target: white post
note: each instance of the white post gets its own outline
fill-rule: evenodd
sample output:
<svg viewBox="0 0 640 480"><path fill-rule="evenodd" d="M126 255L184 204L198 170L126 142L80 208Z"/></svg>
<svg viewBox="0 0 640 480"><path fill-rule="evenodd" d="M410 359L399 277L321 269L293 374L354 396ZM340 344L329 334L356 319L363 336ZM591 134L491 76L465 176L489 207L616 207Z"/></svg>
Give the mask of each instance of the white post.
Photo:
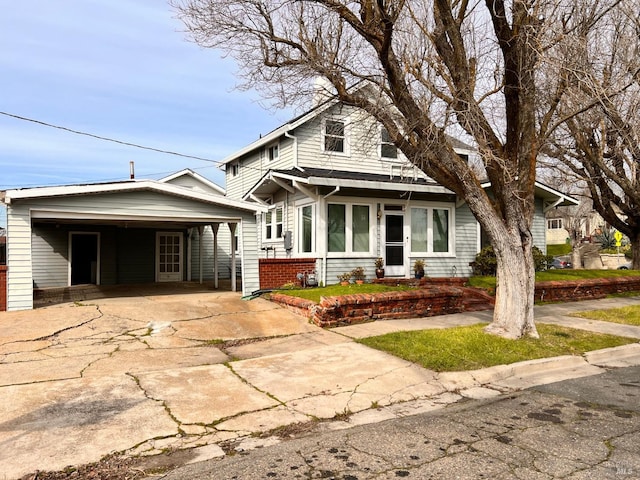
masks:
<svg viewBox="0 0 640 480"><path fill-rule="evenodd" d="M202 284L203 282L203 250L204 230L204 226L200 225L199 227L198 225L199 243L199 283Z"/></svg>
<svg viewBox="0 0 640 480"><path fill-rule="evenodd" d="M231 234L231 289L233 292L237 292L236 279L236 258L234 241L235 239L235 232L237 227L237 223L230 223L228 224Z"/></svg>
<svg viewBox="0 0 640 480"><path fill-rule="evenodd" d="M212 227L214 246L213 244L213 252L214 274L214 288L217 289L218 287L219 281L218 256L217 252L218 248L218 238L217 236L220 224L221 223L214 223L210 226Z"/></svg>

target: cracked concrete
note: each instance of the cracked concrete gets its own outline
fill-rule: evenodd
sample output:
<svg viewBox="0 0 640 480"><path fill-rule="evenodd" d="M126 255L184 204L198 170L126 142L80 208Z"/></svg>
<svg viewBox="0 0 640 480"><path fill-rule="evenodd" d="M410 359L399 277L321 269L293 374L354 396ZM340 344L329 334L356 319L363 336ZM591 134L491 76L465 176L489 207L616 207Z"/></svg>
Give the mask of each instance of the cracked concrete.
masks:
<svg viewBox="0 0 640 480"><path fill-rule="evenodd" d="M68 304L26 312L0 313L0 440L0 472L7 480L37 470L58 470L70 464L90 463L113 451L133 455L152 455L174 449L193 449L193 458L222 455L219 445L230 442L240 451L279 441L274 438L254 438L258 434L283 427L332 419L318 428L336 430L437 410L463 399L490 399L528 386L603 372L606 365L640 364L640 344L587 355L530 362L475 371L436 374L411 363L355 343L352 339L396 330L434 328L474 323L490 318L486 312L418 319L378 322L323 331L290 312L264 300L242 301L238 294L209 292L95 300L93 305ZM564 303L556 316L551 306L539 307L535 313L547 322L567 322L568 309ZM592 321L571 318L574 328L611 328ZM607 308L606 301L573 305L574 309ZM490 473L489 456L470 460ZM616 299L615 304L640 304L640 298ZM640 338L640 328L624 328L626 334ZM467 450L455 444L446 448L462 455ZM567 462L559 462L554 471L569 469Z"/></svg>

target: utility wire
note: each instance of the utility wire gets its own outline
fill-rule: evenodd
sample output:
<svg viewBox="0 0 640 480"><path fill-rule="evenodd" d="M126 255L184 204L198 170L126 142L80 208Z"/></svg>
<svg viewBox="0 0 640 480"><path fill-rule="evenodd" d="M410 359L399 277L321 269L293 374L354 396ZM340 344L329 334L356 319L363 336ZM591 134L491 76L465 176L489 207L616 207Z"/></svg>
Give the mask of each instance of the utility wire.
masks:
<svg viewBox="0 0 640 480"><path fill-rule="evenodd" d="M0 114L13 118L34 123L40 125L65 131L72 133L119 144L136 148L148 150L160 153L172 155L187 158L210 162L211 162L221 166L222 162L210 159L161 149L137 144L123 141L90 133L84 132L61 126L52 124L46 122L25 117L1 111Z"/></svg>

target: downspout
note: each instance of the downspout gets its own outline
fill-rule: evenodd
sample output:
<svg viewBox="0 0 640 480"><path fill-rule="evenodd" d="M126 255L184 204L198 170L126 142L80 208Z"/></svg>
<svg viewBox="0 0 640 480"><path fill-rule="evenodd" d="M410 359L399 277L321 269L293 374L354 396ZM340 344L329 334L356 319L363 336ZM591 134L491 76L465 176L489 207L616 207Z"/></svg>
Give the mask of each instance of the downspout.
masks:
<svg viewBox="0 0 640 480"><path fill-rule="evenodd" d="M293 166L294 168L298 168L298 138L287 131L284 134L286 138L292 139L293 141Z"/></svg>
<svg viewBox="0 0 640 480"><path fill-rule="evenodd" d="M341 188L340 186L336 186L334 190L325 195L324 196L323 198L325 199L339 192Z"/></svg>

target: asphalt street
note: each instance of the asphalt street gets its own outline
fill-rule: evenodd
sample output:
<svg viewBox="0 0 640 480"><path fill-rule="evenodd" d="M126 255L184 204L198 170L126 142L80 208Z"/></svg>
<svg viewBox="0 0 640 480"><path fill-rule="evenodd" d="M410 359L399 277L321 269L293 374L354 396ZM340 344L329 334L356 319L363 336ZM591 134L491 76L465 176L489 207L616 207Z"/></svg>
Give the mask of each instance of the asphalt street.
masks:
<svg viewBox="0 0 640 480"><path fill-rule="evenodd" d="M435 411L337 431L324 431L320 422L311 434L271 446L181 467L163 476L164 480L235 479L330 479L351 480L412 478L417 479L572 479L640 479L640 366L609 370L603 374L563 381L484 400L469 400Z"/></svg>

